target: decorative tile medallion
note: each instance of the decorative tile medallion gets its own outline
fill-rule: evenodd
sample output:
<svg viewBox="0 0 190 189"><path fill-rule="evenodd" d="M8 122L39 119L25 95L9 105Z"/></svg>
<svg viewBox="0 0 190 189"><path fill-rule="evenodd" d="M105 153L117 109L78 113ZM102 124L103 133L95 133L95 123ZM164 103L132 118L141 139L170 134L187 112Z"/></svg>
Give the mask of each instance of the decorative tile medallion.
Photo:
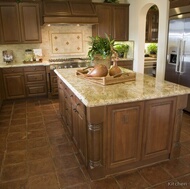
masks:
<svg viewBox="0 0 190 189"><path fill-rule="evenodd" d="M55 54L73 54L71 53L79 54L83 53L83 36L82 32L71 32L69 33L51 33L51 37L52 53Z"/></svg>

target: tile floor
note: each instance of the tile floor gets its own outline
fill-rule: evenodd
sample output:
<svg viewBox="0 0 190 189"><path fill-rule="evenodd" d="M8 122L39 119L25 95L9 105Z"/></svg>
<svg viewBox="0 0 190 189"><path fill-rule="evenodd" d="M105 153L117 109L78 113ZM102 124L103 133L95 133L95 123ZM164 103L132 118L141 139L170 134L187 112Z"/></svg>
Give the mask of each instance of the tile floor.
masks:
<svg viewBox="0 0 190 189"><path fill-rule="evenodd" d="M181 138L182 150L180 158L170 161L134 171L130 173L126 173L110 176L104 179L92 182L89 178L84 166L81 162L78 154L74 146L62 124L59 115L59 105L57 99L51 100L43 98L38 99L20 100L5 102L0 112L0 189L64 189L68 188L73 189L132 189L151 188L161 189L168 188L172 189L185 188L185 189L190 188L190 115L184 113Z"/></svg>

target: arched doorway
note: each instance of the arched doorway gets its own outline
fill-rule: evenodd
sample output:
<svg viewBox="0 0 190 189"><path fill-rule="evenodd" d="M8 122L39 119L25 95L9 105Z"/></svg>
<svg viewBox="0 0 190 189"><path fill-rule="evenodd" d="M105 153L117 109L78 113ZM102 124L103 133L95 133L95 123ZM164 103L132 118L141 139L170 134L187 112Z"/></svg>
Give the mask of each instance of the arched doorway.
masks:
<svg viewBox="0 0 190 189"><path fill-rule="evenodd" d="M144 69L144 74L147 74L151 76L156 77L157 56L157 45L158 41L159 21L159 11L157 6L155 5L154 5L149 8L149 9L146 16L146 20L145 39L145 48Z"/></svg>

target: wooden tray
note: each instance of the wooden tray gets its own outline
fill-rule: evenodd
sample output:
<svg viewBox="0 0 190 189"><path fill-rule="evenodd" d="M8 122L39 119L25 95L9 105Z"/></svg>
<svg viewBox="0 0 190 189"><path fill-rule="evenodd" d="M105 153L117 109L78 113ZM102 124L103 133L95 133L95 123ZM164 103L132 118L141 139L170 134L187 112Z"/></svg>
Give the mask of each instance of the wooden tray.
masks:
<svg viewBox="0 0 190 189"><path fill-rule="evenodd" d="M120 83L124 82L135 81L136 79L136 73L132 71L127 72L123 72L121 76L118 77L110 76L109 75L105 77L88 77L87 74L81 72L81 70L78 70L76 73L77 77L82 78L89 81L103 85L108 85Z"/></svg>

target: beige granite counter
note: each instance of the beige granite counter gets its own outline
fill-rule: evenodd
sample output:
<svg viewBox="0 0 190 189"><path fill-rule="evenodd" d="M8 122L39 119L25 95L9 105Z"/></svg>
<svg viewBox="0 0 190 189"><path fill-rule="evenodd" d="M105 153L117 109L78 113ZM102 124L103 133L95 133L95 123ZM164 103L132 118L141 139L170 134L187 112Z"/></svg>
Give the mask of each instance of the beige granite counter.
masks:
<svg viewBox="0 0 190 189"><path fill-rule="evenodd" d="M2 63L0 64L0 68L5 68L18 67L33 66L48 66L51 64L47 61L43 61L45 62L35 63L22 63L18 64L17 62L17 64L13 63L8 63L6 64L7 63Z"/></svg>
<svg viewBox="0 0 190 189"><path fill-rule="evenodd" d="M69 69L58 69L54 71L61 79L75 94L87 107L91 107L100 106L130 102L167 97L173 96L177 96L186 94L190 94L190 88L178 85L167 81L161 82L156 81L155 78L145 75L138 73L136 75L136 81L127 82L123 83L105 86L99 85L83 79L77 77L75 74L76 69L73 68Z"/></svg>

